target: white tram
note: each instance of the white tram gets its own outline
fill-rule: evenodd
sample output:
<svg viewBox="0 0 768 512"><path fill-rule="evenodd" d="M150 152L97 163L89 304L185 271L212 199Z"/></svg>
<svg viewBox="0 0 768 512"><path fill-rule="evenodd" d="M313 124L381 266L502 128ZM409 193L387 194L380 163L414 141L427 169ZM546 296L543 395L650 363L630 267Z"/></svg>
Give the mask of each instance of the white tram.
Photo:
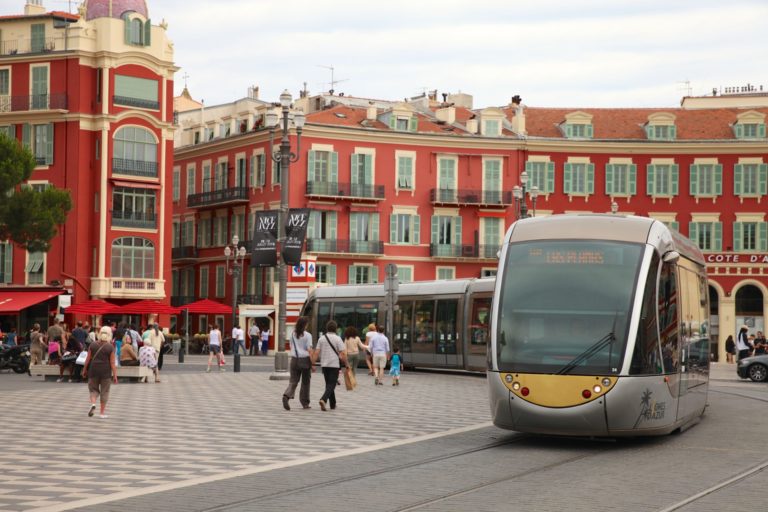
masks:
<svg viewBox="0 0 768 512"><path fill-rule="evenodd" d="M610 215L565 215L519 220L508 229L501 253L491 317L488 379L492 418L497 426L517 431L559 435L598 436L662 435L692 425L703 415L707 400L709 365L709 323L708 288L703 255L692 242L659 222L648 218Z"/></svg>
<svg viewBox="0 0 768 512"><path fill-rule="evenodd" d="M487 365L488 329L495 278L411 282L400 284L396 311L393 320L393 333L387 333L392 345L400 348L404 364L410 367L454 369L485 372ZM309 330L318 339L329 319L336 320L340 335L347 326L355 326L360 333L371 323L385 325L385 312L381 307L385 297L383 284L345 285L319 287L310 293L301 314L310 318Z"/></svg>

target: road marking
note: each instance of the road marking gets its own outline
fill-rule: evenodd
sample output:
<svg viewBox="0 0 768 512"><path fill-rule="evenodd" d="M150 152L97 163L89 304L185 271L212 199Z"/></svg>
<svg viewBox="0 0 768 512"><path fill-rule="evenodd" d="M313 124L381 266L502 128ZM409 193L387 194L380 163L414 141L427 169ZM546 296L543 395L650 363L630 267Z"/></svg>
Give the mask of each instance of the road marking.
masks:
<svg viewBox="0 0 768 512"><path fill-rule="evenodd" d="M254 466L234 471L138 489L133 489L112 494L27 510L27 512L58 512L77 508L102 504L141 496L154 493L167 491L245 476L338 458L366 453L435 439L460 434L493 426L491 421L440 432L423 435L408 439L392 441L343 451L331 454L326 454L285 462L276 463L258 467Z"/></svg>

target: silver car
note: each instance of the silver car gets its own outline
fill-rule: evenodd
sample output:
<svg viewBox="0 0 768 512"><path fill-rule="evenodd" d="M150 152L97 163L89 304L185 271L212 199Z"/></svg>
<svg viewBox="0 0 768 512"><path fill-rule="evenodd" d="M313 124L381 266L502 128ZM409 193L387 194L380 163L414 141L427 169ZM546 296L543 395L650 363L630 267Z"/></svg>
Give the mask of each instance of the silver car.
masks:
<svg viewBox="0 0 768 512"><path fill-rule="evenodd" d="M737 368L737 372L740 378L744 379L748 378L755 382L765 382L768 378L768 354L763 354L744 358L738 361Z"/></svg>

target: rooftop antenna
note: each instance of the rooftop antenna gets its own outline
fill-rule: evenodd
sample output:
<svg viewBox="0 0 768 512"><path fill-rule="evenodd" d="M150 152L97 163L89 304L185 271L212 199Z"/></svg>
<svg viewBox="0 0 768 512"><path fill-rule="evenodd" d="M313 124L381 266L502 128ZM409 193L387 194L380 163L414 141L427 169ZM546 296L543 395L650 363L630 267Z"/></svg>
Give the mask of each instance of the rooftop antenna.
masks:
<svg viewBox="0 0 768 512"><path fill-rule="evenodd" d="M187 83L188 79L190 76L186 71L182 77L184 80L184 88L187 89Z"/></svg>
<svg viewBox="0 0 768 512"><path fill-rule="evenodd" d="M326 68L324 69L329 69L331 74L330 89L332 91L336 89L336 84L342 82L350 80L348 79L344 79L336 80L334 77L334 72L335 70L333 66L317 65L319 67Z"/></svg>
<svg viewBox="0 0 768 512"><path fill-rule="evenodd" d="M682 90L685 92L685 96L690 97L692 96L692 88L690 80L686 79L686 80L679 82L678 83L679 87L677 88Z"/></svg>

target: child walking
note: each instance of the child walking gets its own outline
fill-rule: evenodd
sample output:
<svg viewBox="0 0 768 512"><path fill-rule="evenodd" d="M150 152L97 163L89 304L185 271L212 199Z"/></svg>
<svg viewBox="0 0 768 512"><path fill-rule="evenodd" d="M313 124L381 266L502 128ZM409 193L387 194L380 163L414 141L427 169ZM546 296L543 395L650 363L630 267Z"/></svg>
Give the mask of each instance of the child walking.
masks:
<svg viewBox="0 0 768 512"><path fill-rule="evenodd" d="M399 386L399 379L401 370L402 362L399 347L395 346L393 350L393 354L391 358L390 365L390 375L393 381L392 384L394 386Z"/></svg>

